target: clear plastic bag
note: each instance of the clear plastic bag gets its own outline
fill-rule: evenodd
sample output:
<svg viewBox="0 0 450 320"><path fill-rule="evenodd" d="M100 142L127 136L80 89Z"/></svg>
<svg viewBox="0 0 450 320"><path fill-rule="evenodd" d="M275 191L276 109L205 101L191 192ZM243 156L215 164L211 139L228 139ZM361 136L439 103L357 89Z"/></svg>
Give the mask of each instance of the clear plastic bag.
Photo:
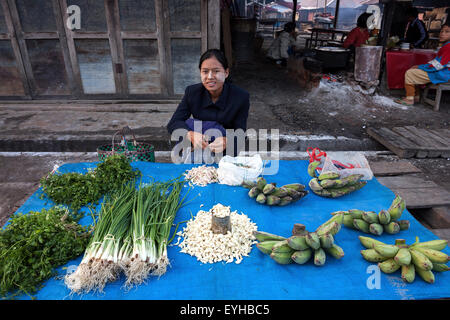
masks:
<svg viewBox="0 0 450 320"><path fill-rule="evenodd" d="M241 185L243 181L256 181L257 177L262 173L263 169L263 162L261 156L258 154L250 157L243 157L239 156L237 157L225 156L219 161L218 170L217 168L218 179L220 184L235 185Z"/></svg>
<svg viewBox="0 0 450 320"><path fill-rule="evenodd" d="M321 166L321 172L326 172L330 171L339 173L341 177L345 177L354 174L362 174L363 176L361 180L371 180L373 177L373 173L371 169L367 160L363 154L358 152L328 152L322 165Z"/></svg>

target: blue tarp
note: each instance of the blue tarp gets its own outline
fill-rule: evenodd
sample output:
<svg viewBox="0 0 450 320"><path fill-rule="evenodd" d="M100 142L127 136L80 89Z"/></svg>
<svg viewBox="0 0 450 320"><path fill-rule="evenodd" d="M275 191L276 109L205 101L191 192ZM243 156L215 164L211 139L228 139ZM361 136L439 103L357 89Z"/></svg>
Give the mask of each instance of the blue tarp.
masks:
<svg viewBox="0 0 450 320"><path fill-rule="evenodd" d="M44 286L36 295L36 299L57 300L94 300L98 299L139 300L147 299L182 300L200 299L207 300L271 300L328 299L364 300L381 299L386 300L442 298L450 296L450 272L435 273L435 284L425 283L418 275L412 284L403 283L399 270L391 275L381 273L377 287L375 264L365 261L359 251L365 249L358 240L358 235L371 236L343 227L334 240L346 253L339 261L328 255L325 266L317 267L310 261L303 265L280 265L254 247L249 256L244 258L240 264L228 263L203 264L194 257L180 252L179 246L170 246L167 251L172 265L163 276L150 278L147 284L126 291L122 286L124 282L123 278L107 285L104 292L71 296L62 279L68 268L73 269L80 263L82 256L57 269L60 275L45 282ZM293 204L282 207L271 207L259 204L248 197L246 188L215 184L204 187L194 187L190 192L188 199L196 198L177 213L175 223L189 219L200 210L209 210L213 205L220 203L249 216L257 225L259 230L289 237L294 223L303 223L310 232L330 218L330 212L355 208L375 212L388 208L395 196L393 192L382 185L374 178L362 189L340 198L330 199L319 197L311 192L305 197ZM276 175L266 176L267 181L281 185L291 183L301 183L307 185L310 178L307 173L308 161L279 161L279 170ZM177 177L194 166L161 163L133 162L132 165L143 173L144 182L152 177L157 180L164 181ZM410 219L410 229L394 235L384 234L376 239L392 245L398 238L405 239L407 243L413 243L417 235L422 242L438 238L423 226L405 209L401 219ZM41 193L39 188L16 212L36 211L51 207L52 203L38 198ZM66 164L60 167L59 172L85 172L87 168L94 168L97 163L84 163ZM87 216L81 220L81 224L89 224L91 219ZM443 252L450 254L448 246ZM30 298L24 295L22 299Z"/></svg>

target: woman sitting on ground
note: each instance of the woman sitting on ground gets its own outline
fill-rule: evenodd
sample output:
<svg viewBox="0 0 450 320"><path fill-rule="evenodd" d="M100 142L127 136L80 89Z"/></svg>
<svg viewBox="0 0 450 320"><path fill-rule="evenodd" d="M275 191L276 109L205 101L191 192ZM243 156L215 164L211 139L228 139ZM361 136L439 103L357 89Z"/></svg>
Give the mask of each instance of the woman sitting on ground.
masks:
<svg viewBox="0 0 450 320"><path fill-rule="evenodd" d="M442 46L438 52L436 58L425 64L417 66L414 66L405 72L405 85L406 97L400 99L396 99L395 102L404 105L411 106L420 101L419 91L417 90L416 86L432 83L435 84L450 82L450 18L441 28L439 39L442 44Z"/></svg>
<svg viewBox="0 0 450 320"><path fill-rule="evenodd" d="M290 53L293 54L295 47L296 36L295 29L295 25L293 22L289 22L284 25L283 30L274 40L270 46L267 53L268 58L275 61L279 65L286 66Z"/></svg>

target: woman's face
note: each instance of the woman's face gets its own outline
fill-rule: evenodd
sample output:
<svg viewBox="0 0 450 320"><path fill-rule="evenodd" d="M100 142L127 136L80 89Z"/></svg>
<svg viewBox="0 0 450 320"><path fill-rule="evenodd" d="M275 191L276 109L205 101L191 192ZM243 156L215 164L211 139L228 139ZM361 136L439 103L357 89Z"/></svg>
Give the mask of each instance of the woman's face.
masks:
<svg viewBox="0 0 450 320"><path fill-rule="evenodd" d="M222 65L214 56L203 61L200 68L201 78L202 83L209 92L214 93L221 92L225 80L229 73L228 69L225 70Z"/></svg>
<svg viewBox="0 0 450 320"><path fill-rule="evenodd" d="M450 28L449 26L445 26L441 29L439 38L440 42L445 42L450 41Z"/></svg>

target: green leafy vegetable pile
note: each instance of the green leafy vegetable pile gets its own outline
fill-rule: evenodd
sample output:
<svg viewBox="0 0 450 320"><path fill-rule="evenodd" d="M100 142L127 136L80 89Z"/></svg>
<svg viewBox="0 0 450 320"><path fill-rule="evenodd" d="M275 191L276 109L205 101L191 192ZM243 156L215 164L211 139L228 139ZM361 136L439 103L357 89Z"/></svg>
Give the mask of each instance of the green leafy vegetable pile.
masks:
<svg viewBox="0 0 450 320"><path fill-rule="evenodd" d="M97 165L95 169L84 174L76 173L52 174L42 178L40 182L43 192L41 198L47 197L57 204L62 204L66 205L75 212L79 211L81 207L90 204L97 204L101 197L106 194L121 187L125 183L132 180L141 175L140 170L133 170L127 158L123 155L113 155Z"/></svg>
<svg viewBox="0 0 450 320"><path fill-rule="evenodd" d="M32 295L40 289L40 284L56 274L55 268L68 262L83 253L89 241L89 228L79 225L74 217L67 209L60 207L54 207L48 210L37 212L32 211L27 214L17 214L12 216L8 224L0 233L0 296L4 298L11 298L20 294Z"/></svg>

